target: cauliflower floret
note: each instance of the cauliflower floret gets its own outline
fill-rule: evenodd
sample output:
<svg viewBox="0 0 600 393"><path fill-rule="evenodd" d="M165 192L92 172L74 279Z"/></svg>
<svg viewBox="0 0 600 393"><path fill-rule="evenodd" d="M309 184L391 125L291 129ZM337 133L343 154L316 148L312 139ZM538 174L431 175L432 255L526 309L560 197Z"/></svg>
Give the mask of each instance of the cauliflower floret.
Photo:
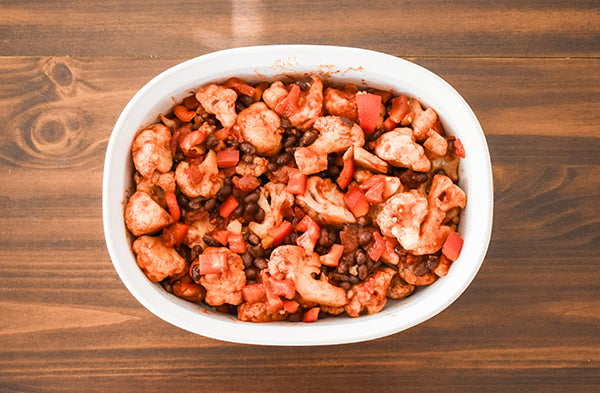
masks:
<svg viewBox="0 0 600 393"><path fill-rule="evenodd" d="M168 277L177 278L185 273L187 266L185 260L173 249L164 245L159 237L142 236L134 241L132 248L136 256L136 263L150 280L156 282L161 281Z"/></svg>
<svg viewBox="0 0 600 393"><path fill-rule="evenodd" d="M386 295L392 278L396 273L393 269L387 268L381 268L376 271L363 282L355 285L347 292L348 302L345 307L346 312L352 317L358 317L362 310L366 308L369 315L380 312L386 304L387 299Z"/></svg>
<svg viewBox="0 0 600 393"><path fill-rule="evenodd" d="M308 147L297 147L294 153L294 157L296 164L301 172L306 175L314 174L323 171L327 169L328 165L327 155L317 153Z"/></svg>
<svg viewBox="0 0 600 393"><path fill-rule="evenodd" d="M412 191L399 193L389 198L384 204L377 218L377 223L383 235L390 237L395 237L404 249L411 250L418 246L421 233L421 225L428 211L427 206L427 200L416 191Z"/></svg>
<svg viewBox="0 0 600 393"><path fill-rule="evenodd" d="M197 245L201 246L203 248L207 246L203 239L204 235L213 232L215 229L215 225L210 221L210 217L208 213L198 216L195 221L191 223L186 236L183 242L191 248Z"/></svg>
<svg viewBox="0 0 600 393"><path fill-rule="evenodd" d="M239 255L230 251L228 248L222 247L218 248L208 248L203 251L203 255L208 255L216 253L227 253L228 268L223 271L218 273L207 274L200 276L199 282L206 290L206 295L205 300L208 305L215 306L226 304L238 305L243 302L242 288L246 283L246 278L243 261Z"/></svg>
<svg viewBox="0 0 600 393"><path fill-rule="evenodd" d="M141 131L136 137L132 145L131 149L134 165L138 172L145 177L151 177L155 170L161 172L168 172L172 166L172 157L170 148L171 134L168 128L161 124L155 124Z"/></svg>
<svg viewBox="0 0 600 393"><path fill-rule="evenodd" d="M290 208L294 202L294 196L286 190L286 185L284 184L269 182L263 186L261 192L258 204L265 212L265 218L262 223L252 222L249 223L248 227L251 231L262 239L264 239L268 234L269 230L278 226L282 223L284 215L283 214L284 209Z"/></svg>
<svg viewBox="0 0 600 393"><path fill-rule="evenodd" d="M398 128L383 134L376 142L374 150L376 155L392 165L399 167L407 167L415 171L426 172L431 168L431 163L425 154L423 147L415 142L412 130L408 128Z"/></svg>
<svg viewBox="0 0 600 393"><path fill-rule="evenodd" d="M305 210L307 210L309 215L318 220L330 224L339 225L357 222L354 216L345 206L344 199L344 195L330 179L326 179L316 176L308 177L306 192L302 195L296 195L296 203Z"/></svg>
<svg viewBox="0 0 600 393"><path fill-rule="evenodd" d="M290 279L294 281L296 290L305 302L315 302L326 306L335 307L345 306L346 302L346 292L341 288L335 286L323 280L317 280L312 276L320 274L321 263L318 254L306 255L305 250L300 247L292 245L286 245L275 248L272 253L268 265L269 273L274 277L278 279Z"/></svg>
<svg viewBox="0 0 600 393"><path fill-rule="evenodd" d="M277 153L281 148L281 143L283 131L279 116L262 102L258 102L253 104L239 113L237 123L244 141L251 143L256 149L259 154L271 156Z"/></svg>
<svg viewBox="0 0 600 393"><path fill-rule="evenodd" d="M358 110L356 100L356 94L358 90L354 85L346 85L343 91L332 88L326 88L324 95L324 104L325 108L330 115L339 116L343 116L354 122L358 122Z"/></svg>
<svg viewBox="0 0 600 393"><path fill-rule="evenodd" d="M311 82L308 82L309 86L308 91L301 91L299 97L297 110L289 119L292 125L302 130L306 130L311 127L317 118L322 115L323 101L323 84L319 78L313 75L311 77Z"/></svg>
<svg viewBox="0 0 600 393"><path fill-rule="evenodd" d="M416 286L406 283L399 275L395 274L392 279L390 285L387 290L387 297L393 299L401 299L406 297L413 293Z"/></svg>
<svg viewBox="0 0 600 393"><path fill-rule="evenodd" d="M254 156L252 163L247 163L241 160L236 167L236 174L241 176L248 175L253 176L259 178L262 174L266 173L268 164L268 160L262 157L258 156Z"/></svg>
<svg viewBox="0 0 600 393"><path fill-rule="evenodd" d="M261 301L262 302L250 303L245 302L239 305L237 309L238 313L238 319L242 321L249 322L268 322L285 320L287 316L285 313L275 312L271 312L268 307L267 302Z"/></svg>
<svg viewBox="0 0 600 393"><path fill-rule="evenodd" d="M365 144L364 133L358 124L352 123L348 123L338 116L326 116L317 118L313 126L320 134L310 148L317 153L326 154L345 151L351 146L361 147Z"/></svg>
<svg viewBox="0 0 600 393"><path fill-rule="evenodd" d="M199 90L196 94L196 99L208 113L214 114L221 123L224 128L231 128L235 123L237 116L235 109L235 103L237 99L237 93L232 89L214 84L208 86Z"/></svg>
<svg viewBox="0 0 600 393"><path fill-rule="evenodd" d="M412 123L413 130L412 130L414 137L417 141L421 141L427 138L429 130L435 126L438 118L437 114L433 108L429 108L425 111L423 110L419 101L415 99L409 99L408 101L409 111L401 121L401 125L405 126Z"/></svg>
<svg viewBox="0 0 600 393"><path fill-rule="evenodd" d="M194 164L187 161L180 162L175 171L175 176L177 184L183 193L192 198L200 196L207 198L214 197L224 184L224 175L219 170L217 166L217 161L216 154L213 150L209 150L203 162L199 164Z"/></svg>
<svg viewBox="0 0 600 393"><path fill-rule="evenodd" d="M137 190L129 199L125 209L125 222L127 227L135 237L156 232L170 224L174 221L170 214L147 194Z"/></svg>

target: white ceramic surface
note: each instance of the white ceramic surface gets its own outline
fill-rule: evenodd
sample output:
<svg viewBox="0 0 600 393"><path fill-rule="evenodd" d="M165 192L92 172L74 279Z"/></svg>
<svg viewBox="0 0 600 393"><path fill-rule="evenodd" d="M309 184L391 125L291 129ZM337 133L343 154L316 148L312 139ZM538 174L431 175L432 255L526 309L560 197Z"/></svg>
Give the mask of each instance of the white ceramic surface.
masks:
<svg viewBox="0 0 600 393"><path fill-rule="evenodd" d="M106 152L103 182L103 214L106 243L112 262L122 281L137 300L155 315L176 326L204 336L232 342L271 345L322 345L348 343L369 340L396 333L416 325L440 313L462 294L476 275L484 259L491 236L493 200L491 163L485 138L479 123L469 106L451 86L431 72L410 62L386 54L355 48L305 45L286 45L237 48L208 54L187 61L165 71L146 84L129 102L116 122ZM468 202L462 214L459 228L464 244L460 257L452 266L447 276L399 301L389 301L381 313L357 318L342 317L330 318L307 324L284 322L260 324L246 323L180 299L164 291L160 285L149 281L135 263L123 218L124 201L131 188L132 167L129 149L135 134L140 128L156 121L157 114L167 112L174 102L180 100L197 88L210 82L224 81L227 77L237 76L250 82L301 75L314 72L326 81L337 83L351 82L361 86L369 86L406 94L435 109L448 133L460 138L466 149L466 158L461 161L459 184L467 194Z"/></svg>

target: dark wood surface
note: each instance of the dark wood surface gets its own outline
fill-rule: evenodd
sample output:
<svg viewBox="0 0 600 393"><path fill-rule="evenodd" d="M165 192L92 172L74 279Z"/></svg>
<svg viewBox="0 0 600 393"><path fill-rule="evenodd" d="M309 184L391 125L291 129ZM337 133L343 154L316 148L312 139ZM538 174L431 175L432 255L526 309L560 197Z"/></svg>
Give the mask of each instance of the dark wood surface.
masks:
<svg viewBox="0 0 600 393"><path fill-rule="evenodd" d="M0 1L0 329L0 392L164 391L239 392L322 391L391 392L600 392L600 4L596 1L471 1L339 2L217 1L164 3L147 1L52 1L42 2ZM425 66L448 81L465 97L480 120L491 150L495 188L495 209L492 241L482 269L466 292L449 308L427 322L396 335L364 343L327 347L265 347L233 344L200 337L167 324L143 308L127 291L113 268L104 243L101 212L101 183L105 148L113 125L125 104L149 79L172 65L204 53L239 45L306 43L354 46L387 52Z"/></svg>

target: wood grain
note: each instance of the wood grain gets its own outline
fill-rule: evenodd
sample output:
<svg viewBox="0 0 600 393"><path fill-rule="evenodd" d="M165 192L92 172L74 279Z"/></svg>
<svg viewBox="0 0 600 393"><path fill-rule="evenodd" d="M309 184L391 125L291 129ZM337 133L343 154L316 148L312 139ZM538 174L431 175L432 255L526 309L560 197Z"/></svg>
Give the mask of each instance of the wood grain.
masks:
<svg viewBox="0 0 600 393"><path fill-rule="evenodd" d="M161 3L153 1L54 1L40 2L0 1L0 280L0 392L168 391L245 392L315 391L376 392L598 392L600 384L600 28L600 8L597 1L475 1L335 2L218 1ZM493 234L487 257L477 277L463 295L446 310L425 323L398 334L368 342L330 347L267 347L231 344L198 336L169 325L142 307L119 280L104 246L101 209L101 189L104 154L113 125L129 99L154 76L173 65L203 53L236 46L280 43L314 43L364 47L404 57L441 75L467 100L483 126L492 158L495 195Z"/></svg>
<svg viewBox="0 0 600 393"><path fill-rule="evenodd" d="M261 44L283 44L306 43L365 47L400 56L559 57L597 57L600 53L600 8L596 1L516 1L486 2L467 0L449 2L429 1L413 1L393 2L378 0L366 4L359 1L343 2L327 0L316 3L304 0L291 2L242 0L162 3L155 1L138 1L126 2L115 0L102 2L54 0L41 3L9 1L0 3L2 22L0 26L0 55L8 56L21 55L44 56L68 55L75 56L195 56L219 49Z"/></svg>

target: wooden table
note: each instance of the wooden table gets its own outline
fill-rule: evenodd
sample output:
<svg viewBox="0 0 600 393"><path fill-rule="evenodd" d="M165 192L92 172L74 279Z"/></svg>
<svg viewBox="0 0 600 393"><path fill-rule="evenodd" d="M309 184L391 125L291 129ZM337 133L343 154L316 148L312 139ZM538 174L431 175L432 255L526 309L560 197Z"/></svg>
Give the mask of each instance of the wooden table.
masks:
<svg viewBox="0 0 600 393"><path fill-rule="evenodd" d="M217 391L500 392L600 392L600 4L596 1L444 1L373 2L323 0L319 2L239 1L166 2L150 1L52 1L40 2L0 1L0 336L0 392L115 391ZM167 324L143 308L124 287L113 268L104 243L101 212L101 184L104 154L113 124L130 97L158 72L187 59L220 49L249 45L303 43L353 46L382 51L421 64L444 78L464 96L480 119L491 150L495 188L495 213L492 241L482 269L468 290L449 308L427 322L396 335L368 342L331 347L266 347L232 344L197 336Z"/></svg>

